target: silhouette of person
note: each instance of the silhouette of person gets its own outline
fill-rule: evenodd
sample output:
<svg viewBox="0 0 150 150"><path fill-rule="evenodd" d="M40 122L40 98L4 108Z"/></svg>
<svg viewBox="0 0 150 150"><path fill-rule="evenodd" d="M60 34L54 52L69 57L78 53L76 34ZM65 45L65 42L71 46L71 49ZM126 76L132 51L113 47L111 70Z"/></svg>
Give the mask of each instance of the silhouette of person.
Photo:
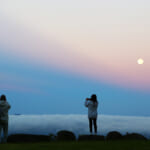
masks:
<svg viewBox="0 0 150 150"><path fill-rule="evenodd" d="M7 102L5 94L4 96L3 94L0 98L0 142L2 143L6 143L7 142L8 130L8 111L11 107L9 103ZM1 134L3 130L3 136L2 138Z"/></svg>
<svg viewBox="0 0 150 150"><path fill-rule="evenodd" d="M97 97L94 93L91 97L92 98L86 98L85 105L85 107L88 107L88 112L89 124L89 128L91 135L92 133L92 127L94 124L95 135L97 132L97 116L98 116L97 112L98 104Z"/></svg>

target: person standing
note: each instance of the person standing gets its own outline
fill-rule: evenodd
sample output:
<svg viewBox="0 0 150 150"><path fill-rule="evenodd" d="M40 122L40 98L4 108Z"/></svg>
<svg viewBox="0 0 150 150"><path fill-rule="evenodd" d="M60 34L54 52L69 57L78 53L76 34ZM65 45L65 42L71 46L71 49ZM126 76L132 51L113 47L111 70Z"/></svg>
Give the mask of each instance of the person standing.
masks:
<svg viewBox="0 0 150 150"><path fill-rule="evenodd" d="M86 98L85 104L85 108L86 106L88 108L88 112L89 126L90 133L92 134L92 128L94 124L95 135L96 133L97 135L97 116L98 116L97 112L98 104L97 97L94 93L91 97L92 98Z"/></svg>
<svg viewBox="0 0 150 150"><path fill-rule="evenodd" d="M3 94L0 98L0 142L2 143L6 143L7 142L8 130L8 111L11 107L9 103L7 102L5 94L4 96ZM2 132L3 130L3 136L1 136Z"/></svg>

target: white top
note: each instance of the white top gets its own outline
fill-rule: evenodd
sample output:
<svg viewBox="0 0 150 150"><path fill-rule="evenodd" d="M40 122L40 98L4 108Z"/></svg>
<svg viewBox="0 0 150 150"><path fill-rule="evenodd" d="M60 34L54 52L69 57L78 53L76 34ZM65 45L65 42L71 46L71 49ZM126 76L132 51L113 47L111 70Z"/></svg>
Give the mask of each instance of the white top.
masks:
<svg viewBox="0 0 150 150"><path fill-rule="evenodd" d="M88 107L88 118L97 118L97 114L98 102L94 102L90 100L86 100L85 103L85 107Z"/></svg>
<svg viewBox="0 0 150 150"><path fill-rule="evenodd" d="M7 101L4 101L0 100L0 120L7 121L8 121L8 111L10 108L11 107Z"/></svg>

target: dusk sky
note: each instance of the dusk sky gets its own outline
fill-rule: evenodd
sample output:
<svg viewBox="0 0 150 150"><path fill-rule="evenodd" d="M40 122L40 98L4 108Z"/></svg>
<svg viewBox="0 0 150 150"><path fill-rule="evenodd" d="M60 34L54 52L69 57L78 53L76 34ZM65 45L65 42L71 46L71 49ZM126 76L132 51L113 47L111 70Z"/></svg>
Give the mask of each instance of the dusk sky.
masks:
<svg viewBox="0 0 150 150"><path fill-rule="evenodd" d="M150 41L150 0L73 0L75 1L67 0L0 0L0 94L5 94L12 107L10 111L11 114L86 114L87 110L84 106L85 98L95 94L98 96L99 106L98 110L99 114L141 116L150 116ZM139 65L136 61L140 58L144 59L144 63Z"/></svg>

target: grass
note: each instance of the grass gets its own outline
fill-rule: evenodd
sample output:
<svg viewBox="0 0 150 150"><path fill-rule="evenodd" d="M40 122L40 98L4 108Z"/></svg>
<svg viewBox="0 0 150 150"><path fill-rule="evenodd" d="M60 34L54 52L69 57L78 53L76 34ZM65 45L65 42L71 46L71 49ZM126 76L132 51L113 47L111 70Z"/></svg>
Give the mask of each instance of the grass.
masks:
<svg viewBox="0 0 150 150"><path fill-rule="evenodd" d="M51 150L49 149L54 150L150 150L150 141L93 141L95 142L89 141L91 142L61 142L37 143L23 143L13 144L15 143L0 144L0 149L5 150Z"/></svg>

